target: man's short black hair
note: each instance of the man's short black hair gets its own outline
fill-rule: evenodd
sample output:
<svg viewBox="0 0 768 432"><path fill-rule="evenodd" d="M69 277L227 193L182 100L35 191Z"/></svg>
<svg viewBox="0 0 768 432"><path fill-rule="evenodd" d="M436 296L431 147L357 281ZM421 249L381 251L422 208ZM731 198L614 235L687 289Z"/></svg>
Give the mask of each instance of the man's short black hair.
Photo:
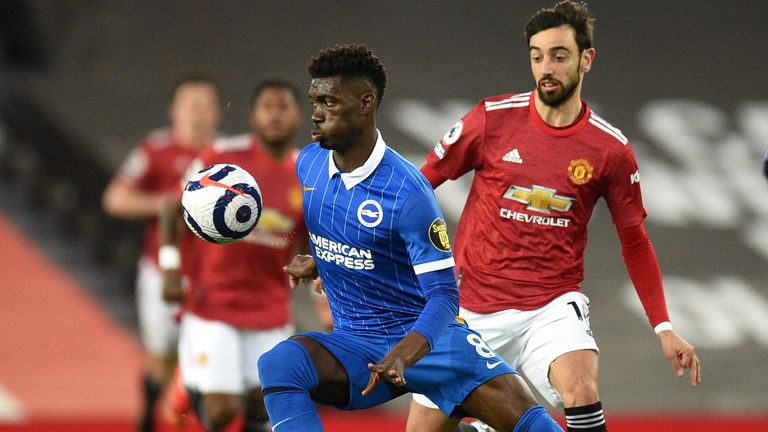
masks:
<svg viewBox="0 0 768 432"><path fill-rule="evenodd" d="M169 99L169 103L173 103L179 89L183 86L189 84L196 84L207 85L215 90L218 99L221 99L221 88L217 79L210 75L202 73L189 73L178 78L172 86Z"/></svg>
<svg viewBox="0 0 768 432"><path fill-rule="evenodd" d="M377 106L381 104L385 91L387 79L386 72L383 64L374 53L363 44L341 44L321 51L317 57L313 58L308 67L309 74L313 78L341 77L342 82L347 82L356 79L366 79L376 88Z"/></svg>
<svg viewBox="0 0 768 432"><path fill-rule="evenodd" d="M288 91L292 96L297 104L299 103L299 92L296 86L289 81L277 78L268 78L257 83L253 90L251 98L251 108L254 107L257 100L266 89L271 88L280 88Z"/></svg>

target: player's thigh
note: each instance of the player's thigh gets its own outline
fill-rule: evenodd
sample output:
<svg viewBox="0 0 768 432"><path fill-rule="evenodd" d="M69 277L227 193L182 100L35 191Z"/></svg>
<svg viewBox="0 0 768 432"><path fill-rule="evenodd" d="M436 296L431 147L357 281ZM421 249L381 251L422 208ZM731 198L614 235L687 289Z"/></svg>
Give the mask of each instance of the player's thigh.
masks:
<svg viewBox="0 0 768 432"><path fill-rule="evenodd" d="M242 330L242 352L243 356L242 365L246 389L258 387L260 383L258 371L258 360L263 354L271 349L277 344L295 334L294 327L290 324L285 326L271 329L259 330Z"/></svg>
<svg viewBox="0 0 768 432"><path fill-rule="evenodd" d="M204 393L242 394L245 389L243 376L242 351L242 337L238 329L222 322L206 320L191 313L185 313L182 319L179 349L179 362L184 385Z"/></svg>
<svg viewBox="0 0 768 432"><path fill-rule="evenodd" d="M291 338L301 344L308 352L318 375L318 386L310 392L314 401L343 408L349 404L349 400L350 384L348 375L345 367L341 362L333 353L314 338L304 335L298 335Z"/></svg>
<svg viewBox="0 0 768 432"><path fill-rule="evenodd" d="M543 308L538 310L535 324L530 330L530 335L521 356L518 367L520 371L537 391L553 406L559 407L563 406L563 401L560 393L550 380L550 366L559 358L565 354L585 350L592 352L597 357L598 348L589 325L589 302L587 297L581 293L575 292L569 292L555 299Z"/></svg>
<svg viewBox="0 0 768 432"><path fill-rule="evenodd" d="M152 356L162 358L174 357L176 352L176 346L178 339L178 325L176 321L176 316L178 305L166 303L162 298L162 273L152 261L146 258L140 258L138 265L136 284L136 297L141 338L142 342L146 349Z"/></svg>
<svg viewBox="0 0 768 432"><path fill-rule="evenodd" d="M406 432L453 432L460 419L446 416L441 410L424 395L414 394L409 410L406 426Z"/></svg>
<svg viewBox="0 0 768 432"><path fill-rule="evenodd" d="M549 380L561 396L565 407L593 404L599 400L597 384L598 380L598 354L593 350L577 350L563 354L552 362L549 373Z"/></svg>
<svg viewBox="0 0 768 432"><path fill-rule="evenodd" d="M462 404L462 409L469 415L480 419L487 424L512 430L525 411L536 405L537 401L525 381L518 374L504 374L493 378L479 386L471 392Z"/></svg>

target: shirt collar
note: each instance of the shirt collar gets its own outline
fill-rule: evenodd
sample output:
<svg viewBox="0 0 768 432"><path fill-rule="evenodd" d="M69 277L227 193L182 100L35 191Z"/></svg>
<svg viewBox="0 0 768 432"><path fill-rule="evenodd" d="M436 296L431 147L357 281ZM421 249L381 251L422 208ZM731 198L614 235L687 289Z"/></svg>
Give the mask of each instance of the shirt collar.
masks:
<svg viewBox="0 0 768 432"><path fill-rule="evenodd" d="M371 154L365 163L351 172L340 172L333 159L333 150L329 154L328 165L329 179L333 177L336 173L340 173L341 178L344 183L347 190L348 190L360 183L370 176L379 165L383 159L386 149L386 145L379 130L377 128L377 139Z"/></svg>

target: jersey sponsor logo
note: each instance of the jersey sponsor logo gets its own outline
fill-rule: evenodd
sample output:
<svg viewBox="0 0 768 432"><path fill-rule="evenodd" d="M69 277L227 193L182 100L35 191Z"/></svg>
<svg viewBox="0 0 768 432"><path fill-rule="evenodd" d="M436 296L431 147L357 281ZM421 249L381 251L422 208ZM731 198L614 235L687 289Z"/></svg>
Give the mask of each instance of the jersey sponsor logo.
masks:
<svg viewBox="0 0 768 432"><path fill-rule="evenodd" d="M557 195L555 189L534 185L530 189L513 185L507 191L503 197L507 199L513 200L527 205L526 209L548 214L553 210L564 212L568 211L576 200L575 198L565 196Z"/></svg>
<svg viewBox="0 0 768 432"><path fill-rule="evenodd" d="M636 171L630 175L630 184L640 183L640 174L638 169L637 171Z"/></svg>
<svg viewBox="0 0 768 432"><path fill-rule="evenodd" d="M510 162L520 164L524 163L517 148L515 148L503 156L502 160L506 162Z"/></svg>
<svg viewBox="0 0 768 432"><path fill-rule="evenodd" d="M570 221L568 218L561 218L546 216L531 215L523 212L519 212L504 208L500 208L500 216L505 219L510 219L522 222L534 224L564 228L568 228Z"/></svg>
<svg viewBox="0 0 768 432"><path fill-rule="evenodd" d="M303 191L313 191L317 189L313 187L303 186Z"/></svg>
<svg viewBox="0 0 768 432"><path fill-rule="evenodd" d="M587 183L592 177L594 168L591 165L586 159L580 158L570 161L568 168L569 176L571 180L574 184L581 185Z"/></svg>
<svg viewBox="0 0 768 432"><path fill-rule="evenodd" d="M374 200L365 200L359 205L357 212L357 216L360 223L364 226L371 228L378 226L383 219L383 211L380 203Z"/></svg>
<svg viewBox="0 0 768 432"><path fill-rule="evenodd" d="M464 121L460 120L454 124L450 130L443 136L442 142L447 145L450 145L456 142L460 138L463 128L463 122Z"/></svg>
<svg viewBox="0 0 768 432"><path fill-rule="evenodd" d="M451 250L447 227L446 223L440 218L436 218L429 227L428 233L431 242L435 248L442 252L450 252Z"/></svg>
<svg viewBox="0 0 768 432"><path fill-rule="evenodd" d="M294 219L277 209L269 208L264 208L261 215L259 222L255 229L245 237L242 241L250 244L254 244L279 249L286 249L290 247L292 243L292 238L291 233L294 229L296 224Z"/></svg>
<svg viewBox="0 0 768 432"><path fill-rule="evenodd" d="M328 239L310 232L310 239L315 248L315 254L316 258L330 263L334 263L354 270L370 270L375 267L371 249L362 249Z"/></svg>

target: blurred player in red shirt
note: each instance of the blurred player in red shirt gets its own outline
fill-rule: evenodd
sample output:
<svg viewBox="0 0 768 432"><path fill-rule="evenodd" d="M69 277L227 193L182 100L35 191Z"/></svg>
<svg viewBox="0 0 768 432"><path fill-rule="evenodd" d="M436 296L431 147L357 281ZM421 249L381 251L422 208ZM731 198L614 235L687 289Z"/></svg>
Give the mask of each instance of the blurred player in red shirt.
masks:
<svg viewBox="0 0 768 432"><path fill-rule="evenodd" d="M598 391L598 349L589 326L589 300L581 291L588 222L599 197L605 200L617 229L626 266L652 327L658 335L664 353L679 376L689 367L691 386L700 383L700 364L693 347L672 330L666 307L658 261L643 224L646 214L642 204L638 167L629 142L620 131L592 111L580 97L582 80L593 64L595 53L592 43L593 19L583 4L566 1L535 13L526 26L532 72L537 87L531 92L485 98L451 128L428 155L422 171L434 187L475 170L475 178L457 229L455 255L462 317L554 406L564 407L568 431L607 431ZM457 421L446 418L425 396L414 396L407 428L409 432L453 431ZM476 430L462 423L458 430Z"/></svg>
<svg viewBox="0 0 768 432"><path fill-rule="evenodd" d="M147 221L143 248L138 266L136 293L142 342L149 355L148 369L144 382L145 409L141 423L141 431L153 431L154 406L162 391L171 379L176 362L178 327L175 317L176 307L166 304L162 298L162 275L158 265L158 214L169 199L175 199L180 179L198 153L212 142L217 132L220 118L220 91L218 83L212 78L204 75L190 75L179 80L173 87L169 109L170 127L151 132L129 155L104 192L103 207L110 216L126 219L142 219ZM185 261L181 264L181 274L187 275L192 267L191 254L185 254ZM185 234L182 239L184 247L194 236Z"/></svg>
<svg viewBox="0 0 768 432"><path fill-rule="evenodd" d="M167 300L183 300L184 312L182 317L179 352L182 381L190 393L193 406L206 427L216 432L229 423L240 409L245 395L245 432L270 431L260 391L257 362L261 354L294 333L292 322L288 279L282 269L295 252L308 250L307 233L302 216L302 190L295 173L296 149L293 142L295 131L302 121L296 90L288 82L267 79L256 86L252 99L251 122L253 133L218 140L192 164L191 171L219 163L230 163L240 166L253 175L259 185L263 198L264 208L258 225L248 236L233 244L217 245L197 240L195 246L199 255L198 277L185 293L175 271L165 271L165 294ZM161 230L162 247L174 247L179 229L180 203L178 199L167 207Z"/></svg>

